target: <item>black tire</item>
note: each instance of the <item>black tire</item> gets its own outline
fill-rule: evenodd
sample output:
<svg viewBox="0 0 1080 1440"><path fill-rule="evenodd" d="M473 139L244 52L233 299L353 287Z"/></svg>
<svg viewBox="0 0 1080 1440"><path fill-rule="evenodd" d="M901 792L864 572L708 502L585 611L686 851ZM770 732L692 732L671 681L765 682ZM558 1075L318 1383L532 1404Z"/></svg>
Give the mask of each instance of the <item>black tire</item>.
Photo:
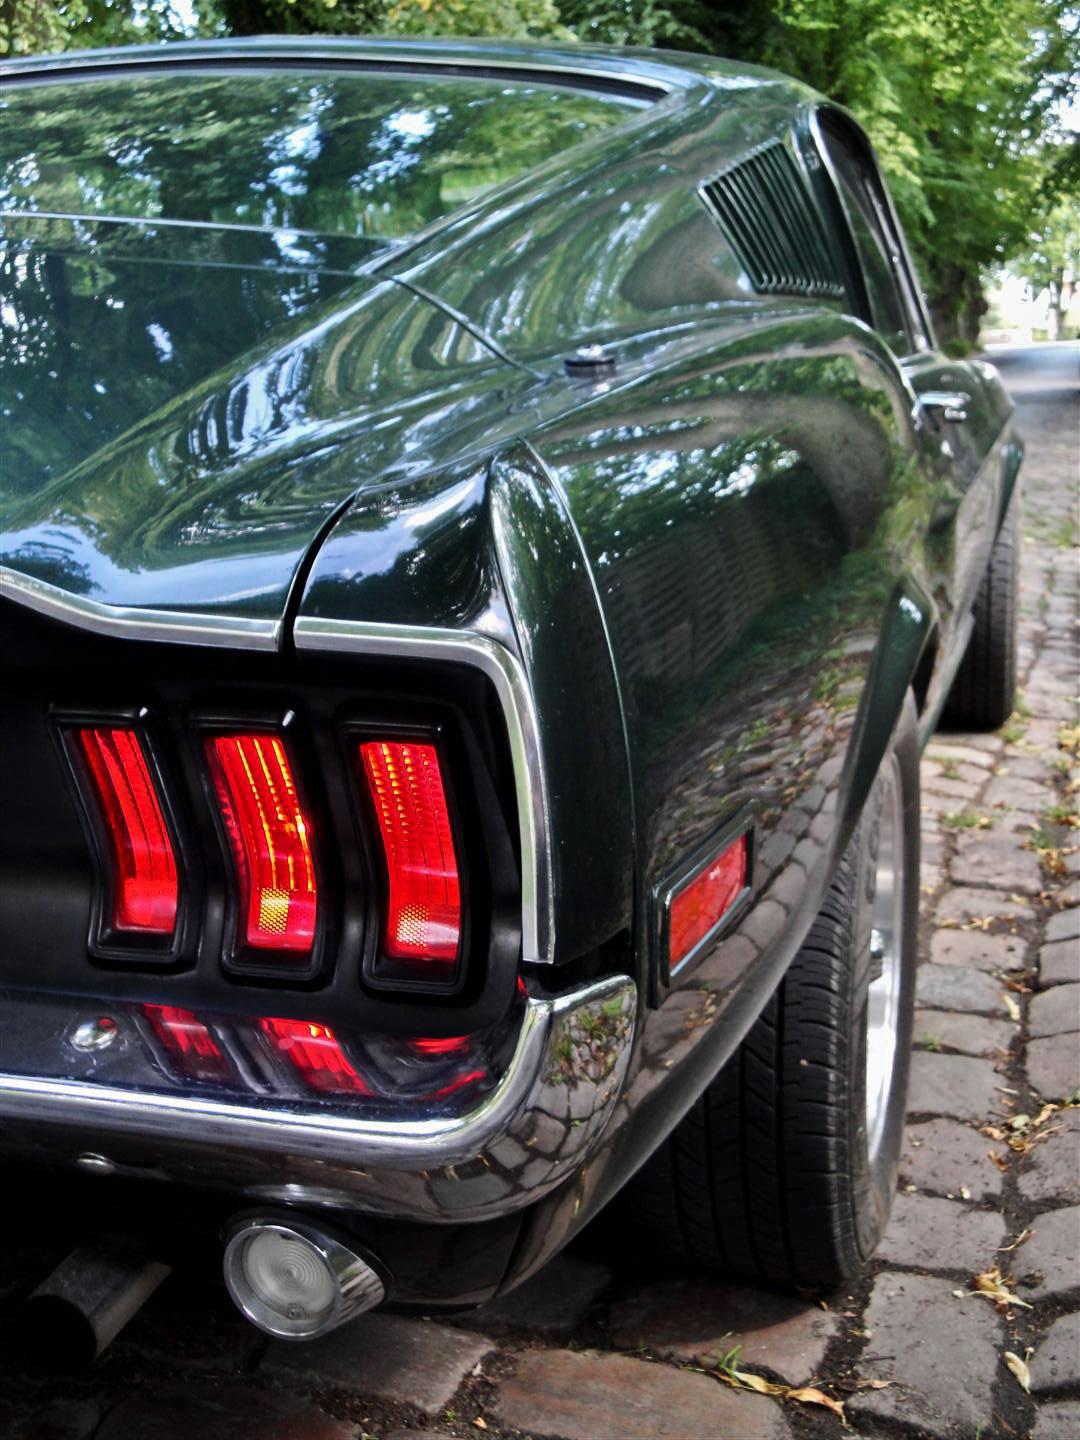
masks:
<svg viewBox="0 0 1080 1440"><path fill-rule="evenodd" d="M942 724L948 728L979 731L995 730L1006 722L1014 708L1016 687L1018 562L1019 558L1018 499L1015 493L993 548L973 609L974 627L965 654L952 685L942 714Z"/></svg>
<svg viewBox="0 0 1080 1440"><path fill-rule="evenodd" d="M779 988L735 1055L627 1190L633 1218L673 1259L698 1269L771 1283L804 1287L835 1285L859 1273L884 1232L895 1188L905 1111L913 1012L918 902L918 762L914 705L910 697L860 823L813 926ZM903 861L894 915L899 923L896 1048L887 1100L878 1109L878 1138L871 1154L867 1120L866 1016L871 975L870 940L884 807L894 815L892 849ZM897 786L897 807L885 798L886 783Z"/></svg>

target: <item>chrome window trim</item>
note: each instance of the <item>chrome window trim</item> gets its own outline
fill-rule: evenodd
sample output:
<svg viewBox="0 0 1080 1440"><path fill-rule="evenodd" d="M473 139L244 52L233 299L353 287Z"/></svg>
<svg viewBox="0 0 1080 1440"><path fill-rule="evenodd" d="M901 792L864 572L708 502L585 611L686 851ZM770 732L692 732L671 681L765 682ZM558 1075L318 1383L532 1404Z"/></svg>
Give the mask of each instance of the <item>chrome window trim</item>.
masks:
<svg viewBox="0 0 1080 1440"><path fill-rule="evenodd" d="M47 582L0 564L0 596L62 623L103 635L140 641L181 643L208 646L242 647L262 651L277 651L281 637L281 621L104 604L84 596L73 595Z"/></svg>
<svg viewBox="0 0 1080 1440"><path fill-rule="evenodd" d="M522 905L522 959L529 963L550 963L554 957L554 927L549 816L538 728L531 692L519 660L505 645L479 632L322 619L300 615L293 625L293 642L298 652L429 659L478 668L493 684L504 716L511 754L519 822Z"/></svg>

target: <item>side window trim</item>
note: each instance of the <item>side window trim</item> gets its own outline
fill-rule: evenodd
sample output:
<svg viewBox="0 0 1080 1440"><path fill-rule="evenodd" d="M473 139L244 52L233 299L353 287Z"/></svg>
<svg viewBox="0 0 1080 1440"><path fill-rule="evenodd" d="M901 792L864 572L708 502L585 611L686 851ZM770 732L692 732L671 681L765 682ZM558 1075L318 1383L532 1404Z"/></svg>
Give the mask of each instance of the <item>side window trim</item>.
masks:
<svg viewBox="0 0 1080 1440"><path fill-rule="evenodd" d="M911 354L932 349L934 342L928 316L901 227L869 142L857 124L837 108L821 106L810 111L809 124L814 148L826 178L827 208L833 213L834 227L843 250L845 266L856 282L854 295L861 318L873 325L869 291L863 264L847 213L841 186L821 122L826 117L837 126L839 142L847 145L866 174L868 194L885 248L885 256L892 271Z"/></svg>

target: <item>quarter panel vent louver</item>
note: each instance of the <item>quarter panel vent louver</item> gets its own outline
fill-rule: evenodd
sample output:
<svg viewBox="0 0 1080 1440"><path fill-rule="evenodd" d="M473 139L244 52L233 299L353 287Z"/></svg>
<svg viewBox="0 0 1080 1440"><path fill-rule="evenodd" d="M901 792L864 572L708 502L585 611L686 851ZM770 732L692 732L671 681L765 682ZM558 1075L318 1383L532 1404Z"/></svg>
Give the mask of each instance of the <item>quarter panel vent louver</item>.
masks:
<svg viewBox="0 0 1080 1440"><path fill-rule="evenodd" d="M842 298L846 290L821 221L804 181L784 141L774 141L750 154L702 186L699 194L727 237L755 289L763 293Z"/></svg>

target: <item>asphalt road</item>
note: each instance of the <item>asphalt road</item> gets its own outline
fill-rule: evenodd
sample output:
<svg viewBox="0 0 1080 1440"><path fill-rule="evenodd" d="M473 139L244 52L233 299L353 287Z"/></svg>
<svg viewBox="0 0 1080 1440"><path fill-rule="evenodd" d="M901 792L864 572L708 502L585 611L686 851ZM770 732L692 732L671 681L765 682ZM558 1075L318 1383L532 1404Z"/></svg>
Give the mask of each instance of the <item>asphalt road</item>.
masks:
<svg viewBox="0 0 1080 1440"><path fill-rule="evenodd" d="M803 1301L653 1269L645 1247L611 1244L604 1218L538 1279L504 1302L450 1322L371 1315L315 1346L271 1345L241 1323L220 1291L184 1276L169 1280L94 1369L48 1376L32 1364L11 1365L11 1329L1 1343L0 1434L12 1440L387 1440L423 1436L675 1437L924 1439L1073 1440L1080 1432L1080 1113L1062 1103L1080 1082L1080 860L1076 846L1077 520L1080 461L1080 346L1059 344L991 353L1016 399L1029 448L1024 472L1021 628L1021 705L997 736L938 736L922 764L924 842L917 1047L901 1184L889 1233L866 1278L848 1291ZM780 1389L764 1394L719 1380L715 1357L738 1344L745 1371L768 1377ZM25 1255L9 1232L0 1263L0 1309L25 1288ZM996 1265L1014 1301L973 1294L974 1277ZM783 1392L810 1384L847 1410L848 1431L834 1409ZM1028 1365L1030 1394L1008 1366L1006 1351Z"/></svg>

